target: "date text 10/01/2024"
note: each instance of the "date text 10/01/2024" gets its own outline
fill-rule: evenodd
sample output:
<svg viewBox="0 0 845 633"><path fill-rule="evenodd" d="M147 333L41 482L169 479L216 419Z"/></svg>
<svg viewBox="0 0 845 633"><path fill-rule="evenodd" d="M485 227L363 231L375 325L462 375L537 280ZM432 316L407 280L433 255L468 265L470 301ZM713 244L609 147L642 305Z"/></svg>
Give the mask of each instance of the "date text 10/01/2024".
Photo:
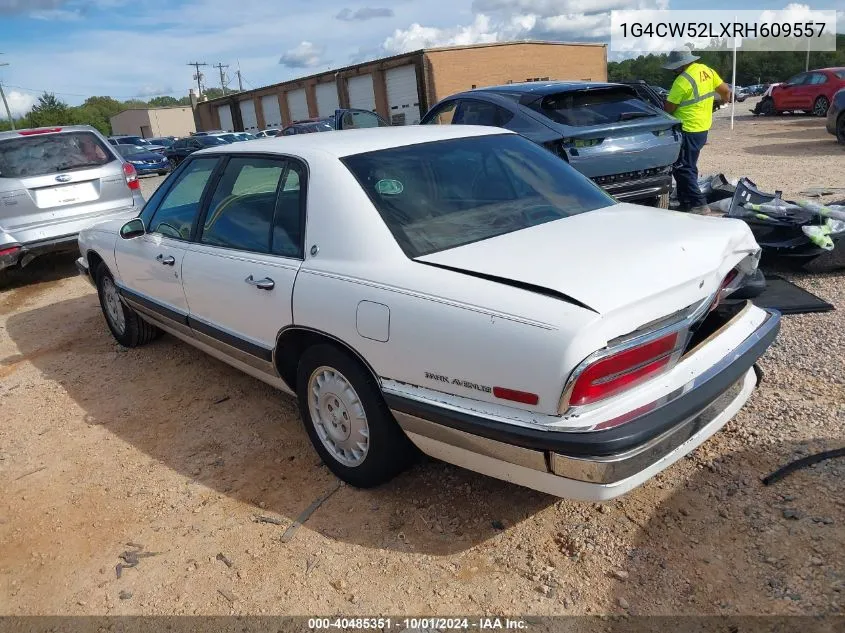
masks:
<svg viewBox="0 0 845 633"><path fill-rule="evenodd" d="M311 630L329 630L333 629L346 630L387 630L396 629L401 631L454 630L527 630L527 624L525 620L508 618L488 617L475 619L463 618L419 618L353 617L351 618L309 618L307 627Z"/></svg>

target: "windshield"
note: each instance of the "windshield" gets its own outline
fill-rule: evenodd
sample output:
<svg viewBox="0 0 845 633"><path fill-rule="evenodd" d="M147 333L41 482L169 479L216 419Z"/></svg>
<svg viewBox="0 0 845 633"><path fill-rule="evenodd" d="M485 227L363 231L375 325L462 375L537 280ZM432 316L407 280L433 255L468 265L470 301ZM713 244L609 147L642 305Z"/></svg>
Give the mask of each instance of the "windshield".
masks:
<svg viewBox="0 0 845 633"><path fill-rule="evenodd" d="M218 136L229 143L236 142L240 139L238 136L234 134L221 134L223 135Z"/></svg>
<svg viewBox="0 0 845 633"><path fill-rule="evenodd" d="M167 138L156 138L148 140L151 144L163 146L168 148L172 146L175 141L171 139Z"/></svg>
<svg viewBox="0 0 845 633"><path fill-rule="evenodd" d="M145 147L136 145L118 145L117 148L119 153L124 156L131 156L140 154L144 154L151 153L149 149Z"/></svg>
<svg viewBox="0 0 845 633"><path fill-rule="evenodd" d="M37 134L0 141L0 178L16 178L43 175L84 168L101 166L115 160L114 156L95 135L89 132L82 131L50 134Z"/></svg>
<svg viewBox="0 0 845 633"><path fill-rule="evenodd" d="M129 136L125 137L120 137L116 139L118 144L137 145L147 145L150 143L148 141L140 137L134 136Z"/></svg>
<svg viewBox="0 0 845 633"><path fill-rule="evenodd" d="M598 89L567 91L545 97L540 104L539 111L556 122L571 126L581 127L615 123L632 119L656 116L658 112L654 107L636 97L629 88L611 87Z"/></svg>
<svg viewBox="0 0 845 633"><path fill-rule="evenodd" d="M227 142L221 138L214 136L200 136L195 138L195 140L205 147L228 144Z"/></svg>
<svg viewBox="0 0 845 633"><path fill-rule="evenodd" d="M427 143L348 156L342 160L366 192L405 253L412 258L505 234L615 204L614 200L600 188L549 151L518 135L508 134L457 139Z"/></svg>

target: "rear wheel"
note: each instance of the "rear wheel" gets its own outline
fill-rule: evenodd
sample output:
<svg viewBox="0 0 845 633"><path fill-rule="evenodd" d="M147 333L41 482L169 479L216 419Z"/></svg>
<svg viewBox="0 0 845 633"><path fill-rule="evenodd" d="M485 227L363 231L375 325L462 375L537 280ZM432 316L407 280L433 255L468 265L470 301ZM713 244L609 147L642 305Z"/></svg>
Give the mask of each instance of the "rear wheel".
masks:
<svg viewBox="0 0 845 633"><path fill-rule="evenodd" d="M830 106L830 102L827 97L822 95L818 97L814 103L812 114L816 116L823 117L827 115L827 112Z"/></svg>
<svg viewBox="0 0 845 633"><path fill-rule="evenodd" d="M387 482L409 465L415 453L413 445L395 421L383 398L374 378L358 360L339 348L328 344L319 344L306 350L299 362L297 373L297 391L301 416L312 444L329 469L342 480L357 487L368 488Z"/></svg>
<svg viewBox="0 0 845 633"><path fill-rule="evenodd" d="M122 301L113 278L105 263L101 263L96 270L96 280L100 304L108 326L114 337L124 347L135 347L146 344L156 338L160 333L159 329L143 320L136 312Z"/></svg>
<svg viewBox="0 0 845 633"><path fill-rule="evenodd" d="M169 164L170 162L171 169L174 169L178 164L178 158L174 157L170 157L168 160Z"/></svg>

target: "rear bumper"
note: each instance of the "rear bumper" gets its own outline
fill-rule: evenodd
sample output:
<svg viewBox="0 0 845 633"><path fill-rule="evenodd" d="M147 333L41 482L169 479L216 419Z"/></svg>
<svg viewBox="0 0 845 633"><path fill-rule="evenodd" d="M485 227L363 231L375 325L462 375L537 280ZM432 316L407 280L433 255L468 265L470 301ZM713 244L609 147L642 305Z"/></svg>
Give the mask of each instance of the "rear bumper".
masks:
<svg viewBox="0 0 845 633"><path fill-rule="evenodd" d="M608 177L594 178L593 180L610 194L619 200L627 202L633 202L645 200L669 193L672 187L672 178L671 167L667 167L661 173L642 178L633 178L621 180L614 182L607 182Z"/></svg>
<svg viewBox="0 0 845 633"><path fill-rule="evenodd" d="M77 249L77 234L72 234L54 238L32 242L21 245L20 249L13 253L0 258L0 269L11 267L16 265L25 266L36 257L49 253L56 253L71 252Z"/></svg>
<svg viewBox="0 0 845 633"><path fill-rule="evenodd" d="M753 365L775 339L780 325L780 314L770 311L760 326L726 357L697 378L677 397L624 425L603 431L579 432L537 429L511 425L467 412L460 412L433 404L386 393L387 402L398 422L413 442L430 455L489 475L562 497L599 501L616 497L641 484L691 451L719 430L742 406L757 384Z"/></svg>

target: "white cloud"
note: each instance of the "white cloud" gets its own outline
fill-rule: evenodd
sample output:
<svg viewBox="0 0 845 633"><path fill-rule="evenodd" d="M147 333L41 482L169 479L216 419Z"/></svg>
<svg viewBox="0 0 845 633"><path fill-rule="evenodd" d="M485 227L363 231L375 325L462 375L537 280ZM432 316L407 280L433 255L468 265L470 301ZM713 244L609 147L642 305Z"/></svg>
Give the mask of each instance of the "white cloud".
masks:
<svg viewBox="0 0 845 633"><path fill-rule="evenodd" d="M335 16L337 20L348 21L363 21L378 18L394 17L394 13L392 9L388 8L379 8L363 7L353 11L348 8L344 8Z"/></svg>
<svg viewBox="0 0 845 633"><path fill-rule="evenodd" d="M559 40L582 41L608 38L610 31L610 10L637 8L667 8L670 0L474 0L472 4L473 19L470 24L444 27L424 26L416 22L406 29L396 29L393 34L384 40L381 48L384 53L391 54L429 47L483 43L524 39Z"/></svg>
<svg viewBox="0 0 845 633"><path fill-rule="evenodd" d="M323 63L322 57L325 50L323 46L314 44L308 41L302 41L298 46L285 52L279 59L279 64L289 68L313 68Z"/></svg>
<svg viewBox="0 0 845 633"><path fill-rule="evenodd" d="M6 92L6 98L13 117L19 117L24 115L30 111L37 101L36 97L30 94L14 90L10 92ZM5 118L5 110L0 111L0 118Z"/></svg>

